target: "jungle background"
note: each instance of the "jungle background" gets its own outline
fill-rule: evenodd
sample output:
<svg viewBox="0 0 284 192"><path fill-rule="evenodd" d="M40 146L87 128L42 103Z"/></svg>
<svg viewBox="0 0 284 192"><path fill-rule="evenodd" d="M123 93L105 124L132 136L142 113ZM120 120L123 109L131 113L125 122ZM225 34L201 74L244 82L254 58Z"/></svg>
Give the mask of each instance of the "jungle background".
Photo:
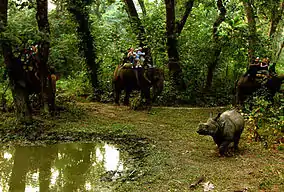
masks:
<svg viewBox="0 0 284 192"><path fill-rule="evenodd" d="M7 24L4 34L1 38L7 39L14 53L44 38L50 44L47 66L53 66L60 79L57 83L56 103L73 101L92 100L103 102L113 102L113 89L112 84L113 72L116 66L121 63L129 47L145 46L149 50L154 66L164 69L166 77L165 88L155 104L162 105L217 106L231 105L234 99L236 81L246 70L252 56L269 57L273 63L277 63L276 70L278 74L284 74L283 34L284 26L282 18L283 14L283 1L263 1L259 0L251 1L230 0L206 1L142 1L74 1L58 0L43 4L48 12L48 20L50 35L44 37L44 33L49 34L49 30L38 30L41 21L37 19L37 1L8 1ZM283 95L277 93L273 107L269 101L260 100L254 102L256 112L272 112L262 117L276 117L272 120L281 123L276 129L281 130L283 125ZM1 88L2 100L8 108L13 108L13 98L7 82L5 72L4 58L2 54L0 58L1 68ZM273 110L265 110L271 106Z"/></svg>
<svg viewBox="0 0 284 192"><path fill-rule="evenodd" d="M115 68L120 62L129 47L138 47L141 43L137 37L144 34L143 44L150 48L154 66L163 68L166 72L165 90L157 103L167 105L177 104L206 105L214 106L231 104L233 99L235 82L246 70L249 61L248 50L253 46L254 55L261 57L268 56L272 62L277 62L277 70L279 74L284 73L284 57L282 53L283 43L283 21L277 17L281 18L283 13L283 6L282 1L249 1L255 24L253 31L246 15L246 1L225 0L222 5L225 10L224 18L219 22L221 13L218 9L216 1L178 1L174 6L173 19L178 27L184 19L184 26L181 30L176 26L173 33L177 43L176 47L178 51L178 64L182 72L182 80L185 85L182 90L178 90L173 87L169 77L167 35L167 22L165 1L155 1L135 2L139 20L130 20L127 1L85 1L81 4L72 5L66 1L53 1L54 5L49 4L50 44L49 65L55 66L56 72L60 73L60 79L57 92L59 97L93 96L93 83L100 92L102 102L113 102L112 91L112 75ZM32 1L19 4L13 1L9 1L8 22L8 32L14 48L19 48L21 44L27 45L38 41L41 37L37 29L37 22L35 17L36 11ZM88 64L84 52L84 42L78 31L78 22L72 12L72 7L76 6L88 16L88 25L93 41L93 54L94 60L92 64ZM92 81L89 74L97 73L97 83ZM142 26L145 34L140 33L133 22ZM2 77L4 70L3 57L0 56ZM192 8L187 19L183 17L188 8ZM89 65L96 65L95 71ZM256 41L251 43L252 35Z"/></svg>
<svg viewBox="0 0 284 192"><path fill-rule="evenodd" d="M164 0L121 0L55 0L51 1L43 0L14 1L0 0L0 43L1 47L0 62L0 83L1 107L7 111L0 114L0 144L14 143L21 145L47 144L61 142L87 142L104 139L125 144L136 154L145 153L145 157L139 157L135 175L122 181L117 187L115 191L188 191L189 184L204 174L206 179L214 183L216 189L220 191L283 191L283 182L284 104L283 93L277 93L274 98L274 103L257 96L240 111L246 120L246 127L240 143L240 153L231 158L218 158L211 138L205 138L196 134L198 123L206 120L212 112L216 114L230 108L234 100L236 80L247 71L249 62L253 56L268 57L276 64L277 74L284 74L283 34L284 30L283 16L284 12L284 0ZM8 45L16 56L20 50L41 41L48 47L46 57L47 66L53 66L59 78L56 85L57 89L55 102L59 112L51 116L37 110L37 100L30 96L30 100L33 107L33 124L19 124L14 114L16 109L6 70L7 65L4 60ZM150 53L154 66L165 70L165 88L150 111L134 111L127 107L114 105L112 81L114 68L121 62L129 47L145 46ZM5 162L5 158L1 151L1 162ZM135 95L132 99L132 105L136 103ZM3 175L7 176L11 167ZM82 187L79 183L74 189ZM42 12L38 12L40 6Z"/></svg>

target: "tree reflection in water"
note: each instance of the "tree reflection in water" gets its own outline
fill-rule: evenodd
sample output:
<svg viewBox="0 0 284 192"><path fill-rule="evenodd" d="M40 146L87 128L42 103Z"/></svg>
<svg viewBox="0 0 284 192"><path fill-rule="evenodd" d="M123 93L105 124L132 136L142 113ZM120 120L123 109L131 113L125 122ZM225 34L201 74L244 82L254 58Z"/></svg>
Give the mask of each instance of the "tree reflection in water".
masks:
<svg viewBox="0 0 284 192"><path fill-rule="evenodd" d="M0 191L4 192L8 191L12 192L37 191L43 192L50 191L91 191L103 189L106 190L111 189L111 184L107 182L101 182L102 175L104 175L109 172L122 172L124 167L123 162L120 156L122 155L126 158L126 153L121 154L116 147L103 143L67 143L63 144L43 146L19 146L7 148L0 147Z"/></svg>

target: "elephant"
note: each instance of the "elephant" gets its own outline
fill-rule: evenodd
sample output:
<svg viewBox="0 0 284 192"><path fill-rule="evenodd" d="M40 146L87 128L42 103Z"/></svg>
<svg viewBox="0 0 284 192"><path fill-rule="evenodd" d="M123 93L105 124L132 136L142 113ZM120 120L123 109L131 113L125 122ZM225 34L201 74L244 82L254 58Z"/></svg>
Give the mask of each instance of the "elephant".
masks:
<svg viewBox="0 0 284 192"><path fill-rule="evenodd" d="M251 79L247 76L243 76L237 81L236 86L236 104L238 104L242 105L248 96L252 95L253 93L262 88L266 88L268 91L268 96L272 99L276 93L276 92L280 92L280 90L281 86L284 81L284 75L281 75L277 76L272 76L265 82L261 82L259 81L254 79L254 80Z"/></svg>
<svg viewBox="0 0 284 192"><path fill-rule="evenodd" d="M143 68L145 67L137 68L133 68L130 66L122 66L118 65L114 72L113 82L115 99L115 103L119 105L119 101L122 89L125 91L124 105L129 105L129 101L130 93L134 90L141 90L141 97L146 99L146 104L149 105L156 100L157 96L162 92L164 85L164 71L161 69L153 67ZM153 90L153 98L151 98L150 90L152 86Z"/></svg>
<svg viewBox="0 0 284 192"><path fill-rule="evenodd" d="M48 67L44 68L40 63L39 55L37 53L32 59L31 57L30 62L25 62L27 61L26 54L25 50L20 53L19 57L11 56L11 64L7 66L7 73L10 79L10 83L14 91L15 105L20 107L16 108L24 108L26 116L31 116L31 112L32 112L30 96L34 94L38 96L40 100L40 104L45 104L45 106L48 106L49 110L53 113L55 109L55 102L56 82L59 78L59 76L55 74L54 68L50 67L49 69ZM41 102L44 101L44 103Z"/></svg>

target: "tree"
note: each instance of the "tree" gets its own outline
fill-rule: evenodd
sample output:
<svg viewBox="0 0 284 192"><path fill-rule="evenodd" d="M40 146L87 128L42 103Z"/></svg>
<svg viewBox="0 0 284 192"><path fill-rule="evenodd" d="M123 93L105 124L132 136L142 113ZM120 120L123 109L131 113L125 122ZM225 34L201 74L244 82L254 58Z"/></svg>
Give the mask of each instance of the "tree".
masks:
<svg viewBox="0 0 284 192"><path fill-rule="evenodd" d="M144 2L144 0L138 0L138 2L141 8L143 15L144 16L146 16L146 10Z"/></svg>
<svg viewBox="0 0 284 192"><path fill-rule="evenodd" d="M75 17L77 24L78 24L77 29L78 36L80 40L80 45L84 55L90 76L91 81L92 85L94 91L93 92L96 98L98 95L99 85L98 78L98 74L99 64L96 59L95 48L94 43L94 39L91 33L89 19L89 15L87 6L93 1L87 1L81 0L83 1L70 0L68 5L68 9L71 14Z"/></svg>
<svg viewBox="0 0 284 192"><path fill-rule="evenodd" d="M213 74L217 66L218 62L221 52L222 49L221 44L218 33L218 28L225 19L226 14L226 10L223 4L223 2L222 0L218 0L217 3L217 7L220 13L213 25L213 32L212 30L213 37L213 41L214 45L213 50L213 57L211 61L208 66L207 78L206 83L205 90L209 90L210 89L212 84Z"/></svg>
<svg viewBox="0 0 284 192"><path fill-rule="evenodd" d="M167 41L167 47L168 59L169 59L168 63L168 67L176 87L180 89L184 89L184 83L182 79L182 70L180 65L180 61L178 52L177 43L178 43L177 38L180 34L192 9L194 0L191 0L187 1L185 5L186 9L182 18L179 22L176 21L175 8L175 0L165 0L166 10L166 19Z"/></svg>
<svg viewBox="0 0 284 192"><path fill-rule="evenodd" d="M273 37L276 31L278 25L281 20L282 16L284 12L284 2L281 2L281 0L277 0L276 2L274 1L270 1L270 5L271 9L270 14L270 25L268 35L271 39Z"/></svg>
<svg viewBox="0 0 284 192"><path fill-rule="evenodd" d="M18 120L23 121L30 121L31 119L31 108L29 107L28 92L25 88L26 83L22 80L24 79L23 74L23 70L20 66L20 69L12 50L9 40L5 35L5 32L7 24L7 20L8 2L7 0L1 0L0 3L0 25L1 41L0 41L5 63L8 73L10 83L13 96L16 109L17 113L17 116Z"/></svg>
<svg viewBox="0 0 284 192"><path fill-rule="evenodd" d="M47 65L49 53L50 41L49 43L50 29L48 19L48 7L47 9L48 4L47 0L37 0L37 10L36 17L38 25L38 29L41 33L42 35L42 39L40 43L39 55L40 63L39 68L40 74L41 88L42 100L42 104L49 103L52 110L53 112L55 108L55 101L53 97L55 97L56 96L52 94L52 86L51 78L47 81L49 73L49 70ZM46 108L49 106L43 106ZM50 102L45 102L48 101Z"/></svg>
<svg viewBox="0 0 284 192"><path fill-rule="evenodd" d="M127 8L126 9L132 26L133 26L135 33L136 31L138 42L139 40L139 46L143 47L145 44L145 33L146 35L145 29L142 25L141 21L138 15L137 11L133 2L133 0L124 0L125 3Z"/></svg>
<svg viewBox="0 0 284 192"><path fill-rule="evenodd" d="M144 47L145 46L146 36L146 32L144 27L142 24L136 9L134 4L133 1L134 0L124 0L126 7L127 13L130 20L132 26L137 36L137 40L139 41L139 45L140 47ZM152 62L152 60L150 48L146 47L148 48L144 48L145 53L149 56L151 64ZM144 14L146 14L146 10L144 5L144 1L142 0L139 1L139 2Z"/></svg>
<svg viewBox="0 0 284 192"><path fill-rule="evenodd" d="M248 54L249 62L250 62L255 54L255 50L257 46L257 42L258 40L256 30L255 12L253 6L253 0L242 0L244 7L246 15L248 26L249 35L248 36Z"/></svg>
<svg viewBox="0 0 284 192"><path fill-rule="evenodd" d="M2 23L1 32L1 45L10 82L11 88L13 95L17 113L18 120L29 121L31 120L31 110L29 98L29 95L33 93L40 94L42 99L42 104L53 111L55 107L55 96L53 93L51 83L51 78L48 80L49 73L47 65L49 49L49 25L47 15L47 0L37 0L37 12L36 17L38 24L39 31L41 31L42 39L39 43L39 48L37 58L37 65L31 65L32 69L27 70L24 64L20 59L15 57L11 45L11 38L4 36L8 33L4 31L7 24L7 10L8 8L7 1L1 1L1 19ZM23 54L22 52L20 56Z"/></svg>
<svg viewBox="0 0 284 192"><path fill-rule="evenodd" d="M270 2L270 6L268 7L272 7L270 9L270 25L268 35L271 40L271 41L275 41L276 37L277 38L276 34L277 28L278 27L284 12L284 2L281 2L281 0L277 0L277 2L271 1ZM279 60L280 56L281 53L284 46L284 41L280 42L276 42L277 46L275 46L279 49L276 49L276 54L275 52L273 56L272 54L272 58L275 56L274 62L276 62ZM283 26L281 31L280 29L280 33L284 32L283 31ZM282 37L282 34L281 35Z"/></svg>

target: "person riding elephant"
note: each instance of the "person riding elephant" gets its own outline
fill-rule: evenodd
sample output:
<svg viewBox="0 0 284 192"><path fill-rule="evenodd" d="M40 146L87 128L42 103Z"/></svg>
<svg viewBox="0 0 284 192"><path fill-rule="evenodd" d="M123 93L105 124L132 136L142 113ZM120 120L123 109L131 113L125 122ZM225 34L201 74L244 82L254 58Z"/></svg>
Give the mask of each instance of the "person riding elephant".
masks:
<svg viewBox="0 0 284 192"><path fill-rule="evenodd" d="M279 92L281 88L281 86L284 82L284 75L280 75L278 76L273 76L263 83L258 81L251 81L247 76L243 76L237 81L236 86L236 104L243 104L247 97L251 95L258 90L264 87L265 88L268 90L268 96L271 100L273 98L277 91L278 92Z"/></svg>
<svg viewBox="0 0 284 192"><path fill-rule="evenodd" d="M263 58L261 63L260 64L258 73L265 75L265 76L269 76L269 69L268 71L270 61L269 58L265 57L266 58Z"/></svg>
<svg viewBox="0 0 284 192"><path fill-rule="evenodd" d="M258 70L259 70L260 64L259 57L253 57L248 69L248 70L244 75L244 76L248 76L250 78L248 79L254 81L255 78Z"/></svg>
<svg viewBox="0 0 284 192"><path fill-rule="evenodd" d="M129 100L130 94L133 90L140 90L141 92L141 97L145 98L148 105L150 105L152 101L151 102L150 92L150 88L153 87L154 97L152 98L156 98L158 93L159 94L162 92L164 79L164 74L163 70L156 68L150 68L146 69L142 67L140 68L132 69L134 68L128 67L128 68L124 66L123 68L118 65L115 70L114 73L113 81L115 96L115 103L119 105L120 94L121 96L121 91L124 90L125 92L124 104L127 105L129 104ZM137 71L138 76L137 78L136 73Z"/></svg>

